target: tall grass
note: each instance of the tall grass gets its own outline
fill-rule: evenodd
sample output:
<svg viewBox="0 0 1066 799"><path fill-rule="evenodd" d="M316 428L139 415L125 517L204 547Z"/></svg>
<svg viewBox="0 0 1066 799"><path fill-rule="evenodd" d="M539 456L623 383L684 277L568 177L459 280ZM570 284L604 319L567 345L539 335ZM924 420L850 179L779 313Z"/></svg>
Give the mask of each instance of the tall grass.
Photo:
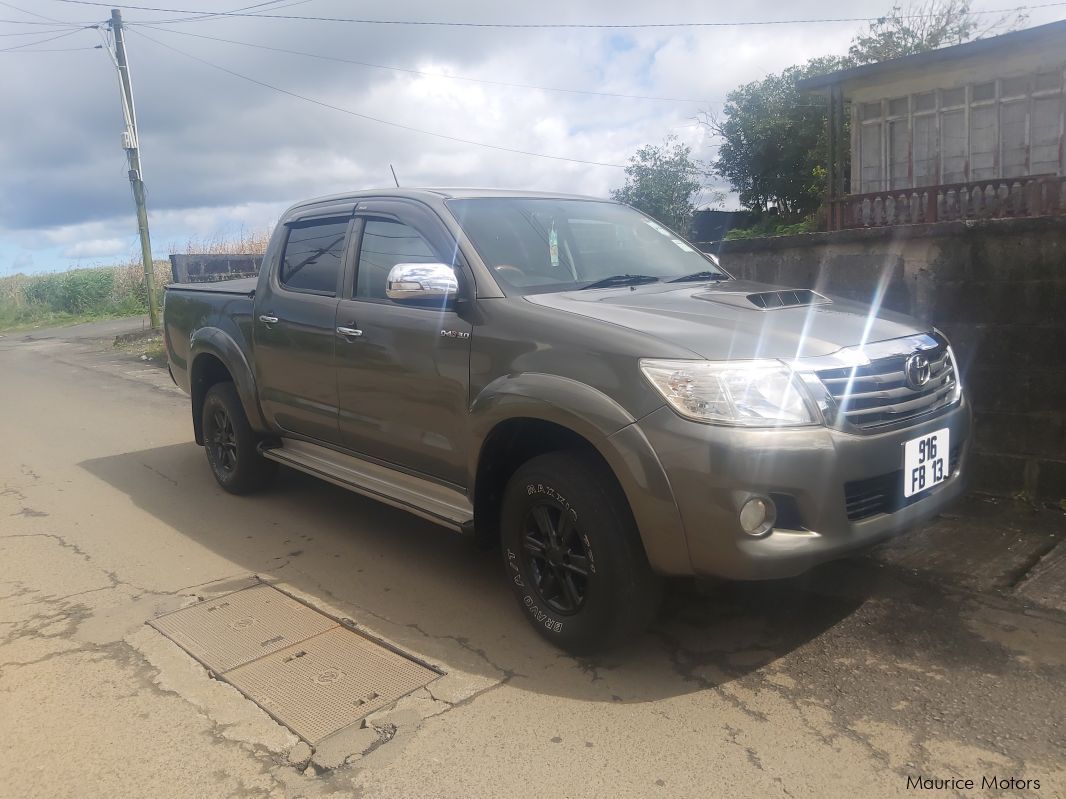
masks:
<svg viewBox="0 0 1066 799"><path fill-rule="evenodd" d="M265 253L272 231L272 227L249 231L242 229L237 235L227 238L219 236L199 238L189 238L183 246L171 244L169 250L171 254L183 253L188 254L217 255L246 254L261 254Z"/></svg>
<svg viewBox="0 0 1066 799"><path fill-rule="evenodd" d="M27 276L19 274L0 279L0 328L44 325L107 317L139 314L147 310L146 282L142 266L139 262L106 267L74 269L67 272ZM156 286L161 286L170 280L169 261L155 261L154 265Z"/></svg>
<svg viewBox="0 0 1066 799"><path fill-rule="evenodd" d="M148 310L145 275L141 261L131 261L109 266L73 269L66 272L32 275L17 274L0 279L0 329L69 323L97 318L143 314ZM248 233L242 232L236 238L190 240L181 248L171 245L171 252L207 254L265 253L270 231ZM172 280L169 260L158 260L153 262L155 291L160 302L164 286Z"/></svg>

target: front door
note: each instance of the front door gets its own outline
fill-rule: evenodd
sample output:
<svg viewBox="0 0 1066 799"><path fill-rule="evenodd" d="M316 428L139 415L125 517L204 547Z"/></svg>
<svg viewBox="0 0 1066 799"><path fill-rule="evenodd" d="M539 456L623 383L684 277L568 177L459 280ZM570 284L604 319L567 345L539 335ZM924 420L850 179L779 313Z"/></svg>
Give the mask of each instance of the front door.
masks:
<svg viewBox="0 0 1066 799"><path fill-rule="evenodd" d="M289 224L279 266L254 301L254 351L258 389L262 409L267 418L283 430L332 443L338 438L337 389L334 367L336 313L351 219L348 215L298 220Z"/></svg>
<svg viewBox="0 0 1066 799"><path fill-rule="evenodd" d="M338 337L336 355L341 440L347 448L381 461L461 486L466 484L466 446L470 337L471 325L454 309L415 307L392 301L385 294L386 276L397 263L455 263L455 243L431 211L414 203L385 199L374 203L360 203L356 212L362 226L354 277L338 305L337 325L360 333ZM461 278L460 285L469 288L469 282Z"/></svg>

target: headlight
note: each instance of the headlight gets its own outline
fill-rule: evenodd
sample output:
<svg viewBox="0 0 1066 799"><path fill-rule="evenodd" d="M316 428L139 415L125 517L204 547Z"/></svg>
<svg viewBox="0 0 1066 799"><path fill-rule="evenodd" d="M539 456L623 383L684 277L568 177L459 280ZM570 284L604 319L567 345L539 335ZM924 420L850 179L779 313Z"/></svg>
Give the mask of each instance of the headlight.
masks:
<svg viewBox="0 0 1066 799"><path fill-rule="evenodd" d="M770 360L723 362L641 359L639 368L678 414L696 421L762 427L794 426L814 424L817 420L794 373L780 362Z"/></svg>

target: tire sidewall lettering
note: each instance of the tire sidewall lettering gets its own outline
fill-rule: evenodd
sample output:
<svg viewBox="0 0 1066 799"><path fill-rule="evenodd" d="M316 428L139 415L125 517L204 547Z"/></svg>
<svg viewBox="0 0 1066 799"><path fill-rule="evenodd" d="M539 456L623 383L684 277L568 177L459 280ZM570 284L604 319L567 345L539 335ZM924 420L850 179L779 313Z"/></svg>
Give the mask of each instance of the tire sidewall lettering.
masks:
<svg viewBox="0 0 1066 799"><path fill-rule="evenodd" d="M520 592L521 602L535 624L552 633L562 633L566 625L565 621L560 619L541 607L538 600L527 588L517 553L508 547L505 554L512 581L516 587L527 590ZM576 526L578 519L578 512L564 495L551 485L540 482L529 482L524 485L524 493L526 497L547 497L560 505L564 513L570 514ZM596 567L591 542L587 534L582 531L581 538L588 556L590 574L596 574Z"/></svg>
<svg viewBox="0 0 1066 799"><path fill-rule="evenodd" d="M518 562L517 553L508 548L507 551L507 558L508 568L513 572L512 577L512 581L517 587L524 588L525 584L522 578L520 566Z"/></svg>
<svg viewBox="0 0 1066 799"><path fill-rule="evenodd" d="M527 610L531 615L535 623L542 626L550 632L557 633L561 633L564 627L564 622L557 619L551 616L539 607L536 600L532 595L527 593L524 596L522 601Z"/></svg>
<svg viewBox="0 0 1066 799"><path fill-rule="evenodd" d="M561 633L565 623L551 616L540 608L532 594L524 593L522 600L522 604L530 614L535 622L550 632ZM513 572L512 580L517 587L525 588L517 558L517 553L508 548L507 553L508 566Z"/></svg>

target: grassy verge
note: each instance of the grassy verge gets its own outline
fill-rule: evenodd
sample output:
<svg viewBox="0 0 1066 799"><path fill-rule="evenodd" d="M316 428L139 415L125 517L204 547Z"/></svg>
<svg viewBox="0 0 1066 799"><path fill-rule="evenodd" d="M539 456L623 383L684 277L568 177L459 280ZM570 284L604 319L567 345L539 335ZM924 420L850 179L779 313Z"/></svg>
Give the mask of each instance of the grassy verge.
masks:
<svg viewBox="0 0 1066 799"><path fill-rule="evenodd" d="M143 270L138 262L120 265L29 276L19 274L0 279L0 331L14 331L75 324L94 320L143 314L147 312L147 295ZM170 279L169 262L159 260L155 265L156 292L161 299L162 288Z"/></svg>
<svg viewBox="0 0 1066 799"><path fill-rule="evenodd" d="M148 311L146 284L142 263L138 260L104 267L74 269L66 272L34 275L17 274L0 279L0 331L13 331L53 326L71 325L94 320L144 314ZM172 245L171 251L202 254L263 254L269 241L272 226L261 230L242 231L234 238L191 239L182 247ZM154 261L154 283L157 302L162 308L163 288L172 280L170 263L166 260Z"/></svg>
<svg viewBox="0 0 1066 799"><path fill-rule="evenodd" d="M0 333L11 333L36 329L76 325L81 323L109 317L105 315L101 316L95 316L57 312L36 308L30 309L8 308L0 304Z"/></svg>

